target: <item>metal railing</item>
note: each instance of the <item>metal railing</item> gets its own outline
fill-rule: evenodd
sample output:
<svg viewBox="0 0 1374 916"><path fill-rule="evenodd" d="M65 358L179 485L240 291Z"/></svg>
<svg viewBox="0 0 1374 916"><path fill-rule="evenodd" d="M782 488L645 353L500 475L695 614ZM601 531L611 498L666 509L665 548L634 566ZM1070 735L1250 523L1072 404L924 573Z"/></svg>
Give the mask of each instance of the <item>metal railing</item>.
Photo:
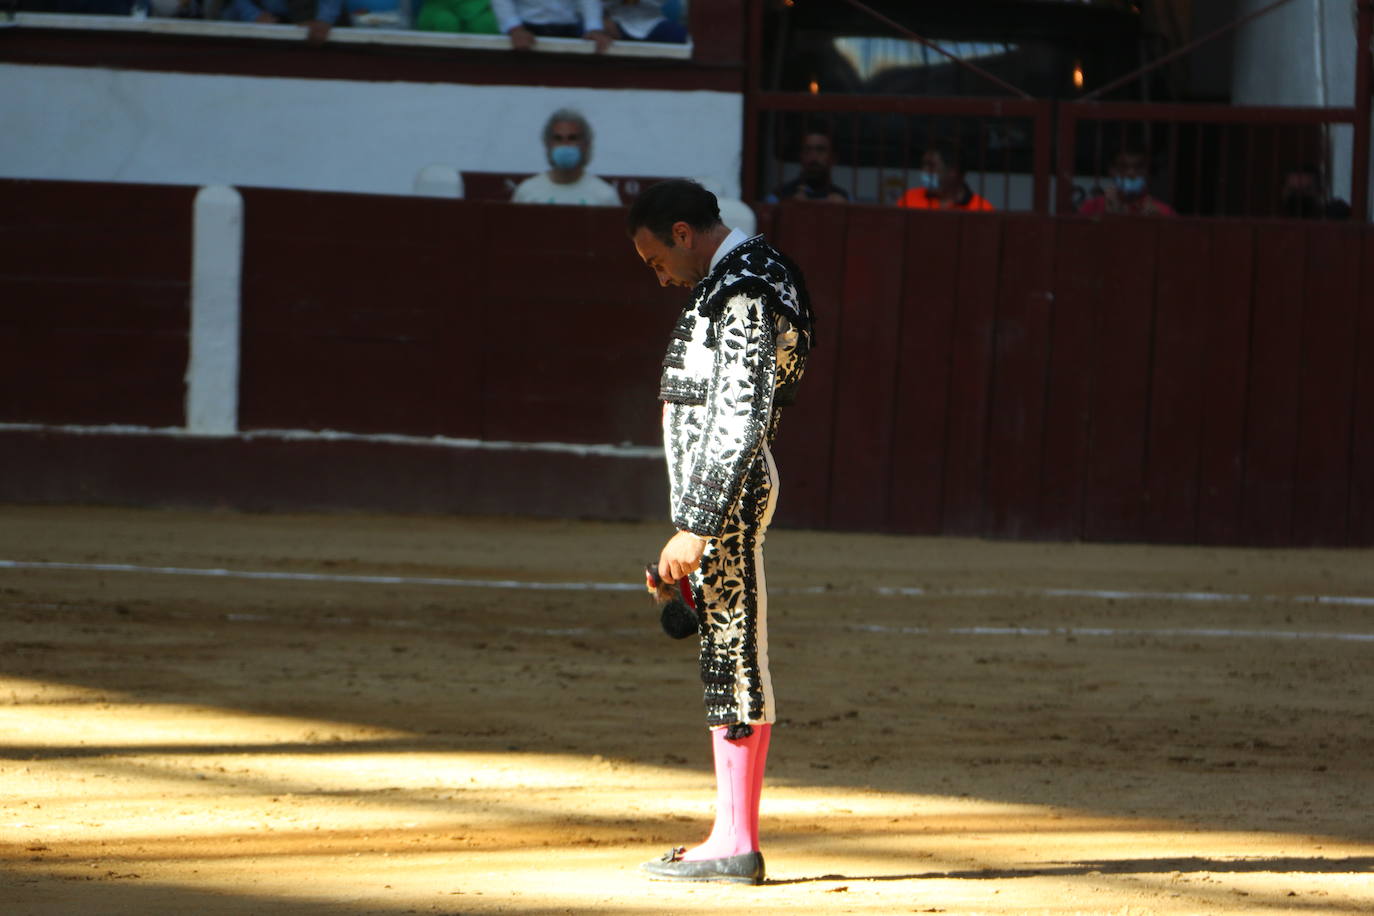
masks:
<svg viewBox="0 0 1374 916"><path fill-rule="evenodd" d="M853 97L843 98L787 93L759 93L753 100L761 128L756 131L762 174L755 177L753 200L788 177L786 154L806 132L819 131L831 136L836 154L835 182L857 202L892 203L909 186L926 150L933 147L959 148L973 189L1002 209L1032 209L1044 213L1049 201L1052 104L1030 100Z"/></svg>
<svg viewBox="0 0 1374 916"><path fill-rule="evenodd" d="M1088 196L1105 182L1116 150L1137 149L1149 165L1150 191L1182 215L1259 218L1284 216L1281 197L1285 174L1311 167L1322 173L1331 149L1331 128L1342 124L1353 128L1357 114L1354 108L1237 107L1221 105L1123 103L1094 103L1059 104L1056 181L1056 213L1078 212L1085 178L1089 180Z"/></svg>
<svg viewBox="0 0 1374 916"><path fill-rule="evenodd" d="M953 144L959 149L971 188L1002 208L1071 215L1102 186L1118 150L1139 150L1148 166L1150 191L1182 215L1259 218L1285 216L1281 196L1285 175L1315 169L1325 187L1349 196L1349 219L1364 221L1368 213L1370 135L1371 37L1374 33L1374 2L1358 0L1354 105L1343 107L1257 107L1183 103L1099 102L1094 98L1286 3L1278 0L1076 101L1037 100L1008 85L1009 98L950 98L775 92L761 89L763 3L751 2L749 69L746 99L744 199L758 201L795 169L790 155L803 132L819 130L831 136L836 156L835 180L856 202L892 204L895 190L909 186L926 147ZM914 41L930 42L853 0L848 0ZM962 60L954 61L1002 85L1001 81Z"/></svg>

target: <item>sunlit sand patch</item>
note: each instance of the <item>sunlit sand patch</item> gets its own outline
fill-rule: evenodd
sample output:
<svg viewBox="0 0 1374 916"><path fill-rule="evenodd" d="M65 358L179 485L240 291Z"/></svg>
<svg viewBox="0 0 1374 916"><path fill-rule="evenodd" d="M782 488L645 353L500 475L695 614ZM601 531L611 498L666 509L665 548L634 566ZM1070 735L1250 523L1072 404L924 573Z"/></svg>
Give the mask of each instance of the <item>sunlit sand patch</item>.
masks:
<svg viewBox="0 0 1374 916"><path fill-rule="evenodd" d="M643 902L622 901L614 888L629 889L677 912L717 913L723 905L762 911L824 906L838 899L853 913L892 912L894 887L919 911L923 900L946 912L1024 913L997 900L1009 882L1033 886L1047 913L1106 913L1122 887L1153 896L1131 916L1208 912L1216 900L1244 897L1258 909L1280 912L1300 904L1333 913L1359 912L1374 849L1335 839L1202 830L1189 824L960 797L910 794L775 780L764 793L763 816L774 886L768 890L646 884L636 865L672 843L695 841L707 829L714 797L708 769L659 766L583 755L443 749L421 734L324 719L265 715L201 705L145 702L127 693L4 677L0 683L0 770L9 800L0 803L0 864L27 879L141 881L152 871L163 885L233 897L247 892L278 904L400 911L419 905L449 912L582 910L610 913L643 911ZM1091 851L1070 860L1044 849L1051 836L1055 847Z"/></svg>

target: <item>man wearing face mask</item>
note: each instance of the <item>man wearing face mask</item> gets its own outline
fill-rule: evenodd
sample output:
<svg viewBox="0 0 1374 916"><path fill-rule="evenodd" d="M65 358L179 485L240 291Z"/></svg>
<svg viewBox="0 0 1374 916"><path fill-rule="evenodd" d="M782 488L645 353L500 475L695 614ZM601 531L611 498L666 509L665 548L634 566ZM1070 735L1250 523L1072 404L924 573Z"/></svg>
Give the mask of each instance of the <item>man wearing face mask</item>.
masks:
<svg viewBox="0 0 1374 916"><path fill-rule="evenodd" d="M1289 170L1285 175L1281 195L1281 216L1293 219L1313 219L1344 220L1349 218L1351 208L1343 200L1327 197L1323 188L1320 171L1315 164L1305 164Z"/></svg>
<svg viewBox="0 0 1374 916"><path fill-rule="evenodd" d="M907 190L897 203L898 207L928 210L991 211L995 209L991 203L973 191L967 184L961 159L957 151L951 148L932 147L924 152L918 186Z"/></svg>
<svg viewBox="0 0 1374 916"><path fill-rule="evenodd" d="M550 116L543 130L543 140L551 170L528 178L516 187L511 201L521 203L620 206L621 202L616 188L585 170L591 156L593 135L590 125L580 113L569 109L561 109Z"/></svg>
<svg viewBox="0 0 1374 916"><path fill-rule="evenodd" d="M819 200L837 202L847 202L849 198L848 192L832 183L831 170L834 160L833 148L829 135L815 130L803 136L799 154L801 173L798 177L781 185L765 198L766 203L775 204L783 200Z"/></svg>
<svg viewBox="0 0 1374 916"><path fill-rule="evenodd" d="M1079 215L1090 216L1099 216L1103 214L1175 216L1175 212L1168 204L1151 196L1148 192L1148 179L1147 160L1144 153L1135 149L1127 148L1120 151L1115 158L1102 194L1091 197L1079 208Z"/></svg>

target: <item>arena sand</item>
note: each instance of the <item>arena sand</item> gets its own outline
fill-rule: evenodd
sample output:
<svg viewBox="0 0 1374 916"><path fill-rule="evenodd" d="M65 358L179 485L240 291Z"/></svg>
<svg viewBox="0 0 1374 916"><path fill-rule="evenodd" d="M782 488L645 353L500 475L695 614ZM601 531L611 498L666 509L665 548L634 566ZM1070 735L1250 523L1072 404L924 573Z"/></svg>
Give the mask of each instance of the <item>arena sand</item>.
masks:
<svg viewBox="0 0 1374 916"><path fill-rule="evenodd" d="M770 883L749 887L653 883L636 865L707 832L714 795L691 646L664 638L637 580L669 531L662 525L355 515L303 516L0 506L0 560L76 566L0 568L0 906L3 914L802 913L1097 914L1348 914L1374 912L1374 551L1204 549L940 540L777 530L770 536L771 645L780 712L762 810ZM251 579L90 568L101 564L283 573L284 579ZM626 590L475 586L415 579L624 584Z"/></svg>

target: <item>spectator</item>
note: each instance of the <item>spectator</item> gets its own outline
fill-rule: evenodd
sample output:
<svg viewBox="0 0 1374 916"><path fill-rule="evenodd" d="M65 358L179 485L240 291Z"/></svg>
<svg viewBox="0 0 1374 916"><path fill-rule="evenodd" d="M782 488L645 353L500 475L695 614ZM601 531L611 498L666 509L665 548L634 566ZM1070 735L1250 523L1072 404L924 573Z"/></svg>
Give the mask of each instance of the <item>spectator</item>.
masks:
<svg viewBox="0 0 1374 916"><path fill-rule="evenodd" d="M484 34L500 34L499 28L489 0L425 0L416 21L417 29L430 31Z"/></svg>
<svg viewBox="0 0 1374 916"><path fill-rule="evenodd" d="M821 132L809 132L803 135L799 156L802 175L779 186L764 199L768 203L776 203L786 199L848 202L849 194L831 182L831 169L834 163L833 146L829 136Z"/></svg>
<svg viewBox="0 0 1374 916"><path fill-rule="evenodd" d="M236 21L266 23L290 23L303 25L307 28L306 40L314 44L325 42L334 24L339 24L343 11L343 0L228 0L223 7L222 18Z"/></svg>
<svg viewBox="0 0 1374 916"><path fill-rule="evenodd" d="M607 0L604 11L606 32L614 39L621 40L644 41L681 44L687 41L687 30L665 11L667 4L661 0Z"/></svg>
<svg viewBox="0 0 1374 916"><path fill-rule="evenodd" d="M600 0L560 0L489 0L500 31L510 36L512 48L516 50L529 50L535 45L536 36L557 37L584 37L594 42L598 53L605 52L612 40L605 30Z"/></svg>
<svg viewBox="0 0 1374 916"><path fill-rule="evenodd" d="M1320 172L1316 165L1308 163L1289 170L1285 173L1281 196L1281 215L1286 218L1344 220L1350 217L1350 207L1344 200L1328 197L1325 191Z"/></svg>
<svg viewBox="0 0 1374 916"><path fill-rule="evenodd" d="M562 109L553 113L544 127L543 136L548 162L552 167L549 171L530 177L517 186L511 200L520 203L620 206L621 202L618 193L612 185L585 171L591 157L593 134L590 125L580 113L569 109Z"/></svg>
<svg viewBox="0 0 1374 916"><path fill-rule="evenodd" d="M1109 173L1110 180L1102 192L1091 197L1080 206L1078 213L1085 216L1098 216L1105 214L1176 216L1175 211L1166 203L1148 194L1148 176L1147 157L1142 151L1128 146L1117 153Z"/></svg>
<svg viewBox="0 0 1374 916"><path fill-rule="evenodd" d="M971 190L966 181L966 176L961 157L956 149L944 147L932 147L923 152L919 186L907 190L897 203L899 207L918 209L972 211L991 211L996 210L989 201Z"/></svg>

